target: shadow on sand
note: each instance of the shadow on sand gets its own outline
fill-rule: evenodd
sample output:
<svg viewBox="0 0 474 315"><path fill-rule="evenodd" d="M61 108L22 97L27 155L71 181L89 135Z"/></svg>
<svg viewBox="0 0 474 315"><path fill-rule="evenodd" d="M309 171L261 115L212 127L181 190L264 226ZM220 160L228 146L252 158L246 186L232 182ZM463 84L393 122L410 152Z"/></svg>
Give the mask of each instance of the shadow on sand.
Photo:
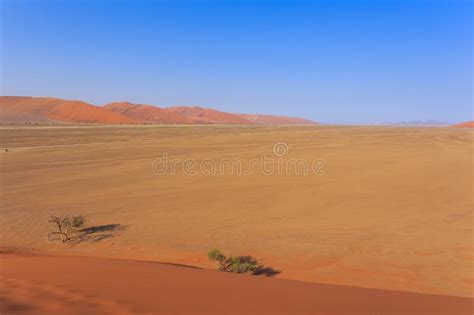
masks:
<svg viewBox="0 0 474 315"><path fill-rule="evenodd" d="M279 274L282 272L279 270L277 270L272 267L263 265L259 265L253 274L256 275L263 275L269 277L271 277Z"/></svg>
<svg viewBox="0 0 474 315"><path fill-rule="evenodd" d="M259 260L256 258L252 256L238 256L237 259L242 265L253 265L255 266L255 270L251 273L253 275L271 277L281 273L281 271L279 270L274 269L273 267L264 265L261 260Z"/></svg>
<svg viewBox="0 0 474 315"><path fill-rule="evenodd" d="M99 242L99 241L117 236L121 234L126 230L127 226L119 224L106 224L108 225L92 226L83 228L74 232L69 235L69 239L67 241L68 244L77 244L85 242ZM61 241L61 233L57 232L51 232L48 236L48 241Z"/></svg>
<svg viewBox="0 0 474 315"><path fill-rule="evenodd" d="M240 256L239 259L243 262L255 262L257 266L255 270L253 271L252 275L271 277L281 273L281 271L279 270L274 269L273 267L264 265L261 261L252 256Z"/></svg>
<svg viewBox="0 0 474 315"><path fill-rule="evenodd" d="M76 244L84 242L96 242L117 236L123 233L127 227L123 225L119 224L106 224L108 225L93 226L84 228L78 231L78 232L75 236L71 237L70 243Z"/></svg>

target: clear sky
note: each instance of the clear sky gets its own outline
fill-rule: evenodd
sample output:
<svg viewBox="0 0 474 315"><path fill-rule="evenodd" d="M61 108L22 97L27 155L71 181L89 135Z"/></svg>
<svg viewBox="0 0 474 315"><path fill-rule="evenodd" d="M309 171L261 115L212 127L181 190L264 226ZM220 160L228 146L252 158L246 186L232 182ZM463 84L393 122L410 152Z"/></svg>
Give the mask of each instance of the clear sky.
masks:
<svg viewBox="0 0 474 315"><path fill-rule="evenodd" d="M50 96L69 99L80 99L96 105L123 100L160 106L179 105L198 105L231 112L278 114L307 117L321 122L352 123L370 123L429 119L456 122L472 119L472 24L473 2L469 0L392 0L263 1L206 1L192 0L145 1L1 0L1 95Z"/></svg>

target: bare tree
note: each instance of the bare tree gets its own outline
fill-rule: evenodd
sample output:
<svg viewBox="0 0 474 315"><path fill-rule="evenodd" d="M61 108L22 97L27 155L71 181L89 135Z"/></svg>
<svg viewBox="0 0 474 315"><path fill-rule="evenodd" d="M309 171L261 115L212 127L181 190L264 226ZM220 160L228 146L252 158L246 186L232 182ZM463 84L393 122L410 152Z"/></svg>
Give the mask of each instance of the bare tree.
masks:
<svg viewBox="0 0 474 315"><path fill-rule="evenodd" d="M78 215L70 218L69 216L50 216L48 223L49 222L54 227L55 231L48 233L48 240L51 240L51 236L59 235L62 242L68 242L71 238L71 234L78 231L80 229L85 226L86 218L82 215Z"/></svg>

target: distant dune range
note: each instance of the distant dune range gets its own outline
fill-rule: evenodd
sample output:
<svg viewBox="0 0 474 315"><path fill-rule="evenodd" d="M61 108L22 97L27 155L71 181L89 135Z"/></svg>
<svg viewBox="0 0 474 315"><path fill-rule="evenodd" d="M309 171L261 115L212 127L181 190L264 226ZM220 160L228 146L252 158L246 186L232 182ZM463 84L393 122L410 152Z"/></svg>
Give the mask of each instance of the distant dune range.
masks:
<svg viewBox="0 0 474 315"><path fill-rule="evenodd" d="M77 122L84 123L126 124L135 122L135 120L120 114L95 106L79 101L69 101L52 98L11 97L0 97L0 122L5 123L22 123L26 122L37 123L51 123L55 122L68 123L73 123Z"/></svg>
<svg viewBox="0 0 474 315"><path fill-rule="evenodd" d="M458 128L474 128L474 121L469 121L465 122L457 124L452 125L449 127Z"/></svg>
<svg viewBox="0 0 474 315"><path fill-rule="evenodd" d="M125 102L116 102L107 104L103 106L96 106L80 101L73 101L54 98L32 97L0 96L0 123L79 123L108 124L228 124L238 124L242 125L253 124L315 124L317 123L307 119L281 116L261 115L233 114L196 106L177 106L165 108L150 105L136 104Z"/></svg>

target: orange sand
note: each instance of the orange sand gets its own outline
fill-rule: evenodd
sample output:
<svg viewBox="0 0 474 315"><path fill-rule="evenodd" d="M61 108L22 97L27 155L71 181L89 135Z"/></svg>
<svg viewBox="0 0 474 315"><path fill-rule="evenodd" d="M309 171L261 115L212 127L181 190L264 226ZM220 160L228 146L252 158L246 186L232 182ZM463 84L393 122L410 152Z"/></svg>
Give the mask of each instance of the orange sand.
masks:
<svg viewBox="0 0 474 315"><path fill-rule="evenodd" d="M221 273L216 271L202 270L187 267L137 261L100 259L94 258L61 257L0 255L0 288L1 292L0 313L5 314L187 314L199 315L228 314L256 314L260 315L295 314L334 315L351 314L425 314L468 315L472 314L473 299L455 297L431 295L330 285Z"/></svg>
<svg viewBox="0 0 474 315"><path fill-rule="evenodd" d="M230 254L257 256L267 264L283 272L276 277L324 283L470 297L473 283L472 210L473 130L449 128L341 127L272 127L252 126L124 127L97 127L1 128L0 133L2 148L0 152L1 176L0 245L18 250L23 248L41 253L111 257L171 262L213 268L206 256L208 249L217 247ZM266 176L257 172L248 176L186 176L181 172L159 176L152 173L152 162L166 151L170 158L203 160L237 158L244 162L264 154L271 158L274 143L284 141L290 150L284 158L312 159L319 158L326 160L324 175L316 176ZM88 216L90 226L118 224L117 228L100 230L83 242L66 244L46 241L48 215L59 213L82 213Z"/></svg>
<svg viewBox="0 0 474 315"><path fill-rule="evenodd" d="M474 128L474 121L469 121L465 122L457 124L451 126L449 127L460 128Z"/></svg>

